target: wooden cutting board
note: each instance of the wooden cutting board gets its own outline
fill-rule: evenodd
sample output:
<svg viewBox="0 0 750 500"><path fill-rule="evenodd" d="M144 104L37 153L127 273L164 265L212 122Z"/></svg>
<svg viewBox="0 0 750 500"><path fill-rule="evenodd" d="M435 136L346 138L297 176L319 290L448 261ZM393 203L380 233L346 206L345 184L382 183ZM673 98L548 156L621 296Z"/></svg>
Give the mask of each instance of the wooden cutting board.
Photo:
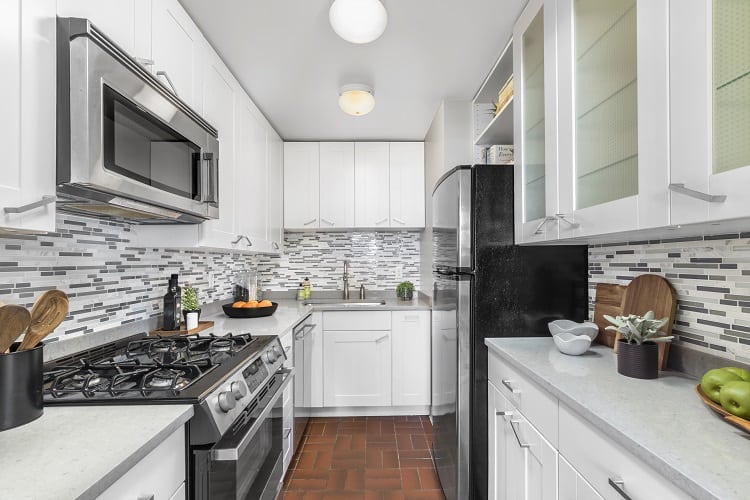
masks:
<svg viewBox="0 0 750 500"><path fill-rule="evenodd" d="M645 274L637 277L628 285L622 308L623 315L632 314L643 315L649 311L653 311L656 319L668 317L669 321L663 328L663 332L667 335L671 335L676 312L676 292L669 282L661 276L650 274ZM666 369L670 343L659 343L659 365L661 370Z"/></svg>
<svg viewBox="0 0 750 500"><path fill-rule="evenodd" d="M597 337L597 342L610 347L614 347L615 343L616 332L612 331L606 331L605 328L611 325L603 316L604 314L614 317L622 314L622 308L627 288L626 286L614 284L600 283L596 285L596 293L594 311L594 321L599 327L599 334Z"/></svg>

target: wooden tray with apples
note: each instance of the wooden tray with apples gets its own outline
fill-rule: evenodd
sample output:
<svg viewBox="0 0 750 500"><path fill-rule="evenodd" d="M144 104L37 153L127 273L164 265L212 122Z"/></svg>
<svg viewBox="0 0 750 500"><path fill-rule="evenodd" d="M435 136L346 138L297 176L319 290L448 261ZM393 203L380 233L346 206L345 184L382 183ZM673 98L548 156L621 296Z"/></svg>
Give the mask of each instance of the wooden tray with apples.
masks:
<svg viewBox="0 0 750 500"><path fill-rule="evenodd" d="M699 384L696 384L695 390L705 405L723 417L726 421L750 434L750 421L734 415L725 410L722 406L718 404L705 395Z"/></svg>

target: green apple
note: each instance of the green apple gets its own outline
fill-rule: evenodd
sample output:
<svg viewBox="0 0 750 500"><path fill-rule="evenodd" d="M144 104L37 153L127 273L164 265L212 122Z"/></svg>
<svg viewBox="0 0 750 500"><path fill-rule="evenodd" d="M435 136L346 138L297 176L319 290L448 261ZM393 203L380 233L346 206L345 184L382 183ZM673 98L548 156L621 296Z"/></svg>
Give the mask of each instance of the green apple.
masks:
<svg viewBox="0 0 750 500"><path fill-rule="evenodd" d="M742 380L750 382L750 371L739 367L730 366L722 368L722 369L733 373L741 378Z"/></svg>
<svg viewBox="0 0 750 500"><path fill-rule="evenodd" d="M750 382L746 381L732 381L724 384L720 391L720 403L725 410L739 417L750 420Z"/></svg>
<svg viewBox="0 0 750 500"><path fill-rule="evenodd" d="M725 384L734 381L742 381L741 377L733 373L722 368L717 369L713 369L706 372L701 379L700 386L704 394L715 402L720 403L720 390Z"/></svg>

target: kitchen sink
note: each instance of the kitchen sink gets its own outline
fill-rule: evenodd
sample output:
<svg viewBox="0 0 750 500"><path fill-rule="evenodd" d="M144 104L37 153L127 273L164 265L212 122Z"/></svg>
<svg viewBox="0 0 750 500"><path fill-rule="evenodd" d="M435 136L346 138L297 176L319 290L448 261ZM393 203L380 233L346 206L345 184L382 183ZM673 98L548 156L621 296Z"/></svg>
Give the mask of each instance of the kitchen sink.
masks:
<svg viewBox="0 0 750 500"><path fill-rule="evenodd" d="M320 299L310 299L303 301L304 305L332 306L339 307L343 307L382 306L386 305L386 299L347 299L349 300L341 299Z"/></svg>

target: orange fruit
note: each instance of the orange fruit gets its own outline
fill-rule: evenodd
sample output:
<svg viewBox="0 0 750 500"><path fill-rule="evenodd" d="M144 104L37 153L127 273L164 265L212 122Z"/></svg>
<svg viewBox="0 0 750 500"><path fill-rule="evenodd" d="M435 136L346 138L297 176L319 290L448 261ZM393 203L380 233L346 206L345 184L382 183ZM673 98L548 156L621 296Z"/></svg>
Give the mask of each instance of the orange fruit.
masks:
<svg viewBox="0 0 750 500"><path fill-rule="evenodd" d="M233 309L234 308L242 308L244 307L246 303L243 301L237 301L232 304Z"/></svg>
<svg viewBox="0 0 750 500"><path fill-rule="evenodd" d="M261 300L263 301L259 302L258 307L269 307L273 306L272 302L268 300Z"/></svg>
<svg viewBox="0 0 750 500"><path fill-rule="evenodd" d="M258 306L258 302L254 300L253 300L245 303L244 308L257 308Z"/></svg>

